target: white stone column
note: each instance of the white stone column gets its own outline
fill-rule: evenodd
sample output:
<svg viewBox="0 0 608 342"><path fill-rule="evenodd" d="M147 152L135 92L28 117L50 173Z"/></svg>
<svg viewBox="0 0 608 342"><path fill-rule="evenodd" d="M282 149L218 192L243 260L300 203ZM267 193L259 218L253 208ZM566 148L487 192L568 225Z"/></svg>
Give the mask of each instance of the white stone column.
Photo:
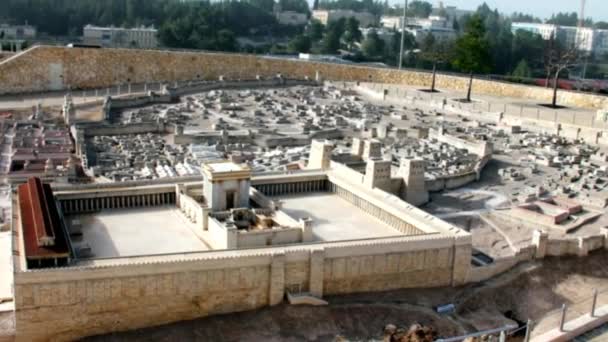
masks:
<svg viewBox="0 0 608 342"><path fill-rule="evenodd" d="M547 251L548 237L548 233L545 232L539 229L540 230L535 230L533 233L532 239L532 243L536 246L536 253L535 257L538 258L544 258L546 255Z"/></svg>
<svg viewBox="0 0 608 342"><path fill-rule="evenodd" d="M577 256L582 257L587 256L589 252L589 247L587 243L585 243L585 241L584 237L580 236L579 236L577 240Z"/></svg>

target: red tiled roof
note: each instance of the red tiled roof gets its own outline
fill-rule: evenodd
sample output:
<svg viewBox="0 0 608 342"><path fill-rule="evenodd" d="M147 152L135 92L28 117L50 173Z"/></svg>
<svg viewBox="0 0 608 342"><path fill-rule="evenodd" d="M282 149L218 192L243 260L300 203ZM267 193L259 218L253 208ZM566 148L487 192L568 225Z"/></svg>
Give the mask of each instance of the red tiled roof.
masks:
<svg viewBox="0 0 608 342"><path fill-rule="evenodd" d="M18 190L21 218L22 233L24 241L26 258L31 259L40 259L64 257L69 256L69 251L67 243L67 238L61 224L58 211L56 207L52 191L48 184L43 184L39 178L30 178L27 183L19 186Z"/></svg>

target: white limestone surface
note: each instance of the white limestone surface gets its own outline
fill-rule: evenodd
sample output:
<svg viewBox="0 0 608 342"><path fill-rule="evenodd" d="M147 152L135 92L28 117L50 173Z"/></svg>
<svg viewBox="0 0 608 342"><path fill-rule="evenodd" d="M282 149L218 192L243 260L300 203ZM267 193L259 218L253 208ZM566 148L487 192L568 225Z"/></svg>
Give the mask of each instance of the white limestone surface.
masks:
<svg viewBox="0 0 608 342"><path fill-rule="evenodd" d="M68 220L68 224L75 219L80 220L83 234L82 241L75 241L75 247L87 243L91 248L94 258L122 257L129 256L205 251L210 249L193 231L203 228L194 225L177 209L173 207L152 207L154 208L119 210L110 210L88 215L70 216Z"/></svg>
<svg viewBox="0 0 608 342"><path fill-rule="evenodd" d="M334 194L322 193L309 193L286 196L278 196L273 198L279 200L282 204L282 210L297 220L301 218L310 217L313 221L313 239L316 241L334 241L376 238L394 236L403 236L403 234L375 217L368 214L345 200Z"/></svg>

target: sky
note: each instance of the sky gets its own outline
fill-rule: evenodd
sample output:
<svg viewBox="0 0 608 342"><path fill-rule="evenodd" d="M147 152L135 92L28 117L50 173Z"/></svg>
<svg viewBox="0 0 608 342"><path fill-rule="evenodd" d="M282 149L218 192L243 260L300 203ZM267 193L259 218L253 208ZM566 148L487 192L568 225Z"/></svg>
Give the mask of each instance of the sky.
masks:
<svg viewBox="0 0 608 342"><path fill-rule="evenodd" d="M580 8L580 0L485 0L485 1L492 9L497 8L501 12L508 14L515 12L522 12L532 14L543 19L550 17L554 12L579 12ZM586 0L586 6L585 17L590 17L595 21L608 21L608 0ZM445 6L456 6L463 9L476 9L484 0L443 0ZM427 0L435 6L438 4L438 0ZM394 0L390 3L398 3Z"/></svg>

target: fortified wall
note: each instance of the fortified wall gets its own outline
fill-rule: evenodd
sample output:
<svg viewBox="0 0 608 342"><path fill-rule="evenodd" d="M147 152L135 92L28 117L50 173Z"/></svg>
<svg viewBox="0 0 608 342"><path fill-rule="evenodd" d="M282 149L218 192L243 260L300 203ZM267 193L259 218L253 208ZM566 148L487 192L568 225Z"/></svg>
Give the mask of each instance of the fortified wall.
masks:
<svg viewBox="0 0 608 342"><path fill-rule="evenodd" d="M28 92L39 92L52 90L102 88L120 84L183 81L216 80L222 75L227 79L251 79L259 75L264 77L275 76L278 72L287 77L299 79L319 79L396 84L405 84L413 86L428 87L431 80L431 74L426 72L402 71L385 68L376 68L262 57L253 55L118 49L89 49L42 46L38 46L0 62L0 94L10 94ZM553 93L550 89L483 80L475 80L473 87L475 93L488 95L525 98L546 101L550 100ZM564 91L559 91L557 100L564 105L598 109L608 106L608 97ZM465 91L468 84L468 77L437 75L436 86L440 88Z"/></svg>
<svg viewBox="0 0 608 342"><path fill-rule="evenodd" d="M298 173L262 174L252 177L252 184L260 191L272 194L330 191L406 234L358 240L271 246L254 249L236 249L122 257L75 259L69 267L27 268L18 228L21 224L20 202L15 198L13 203L15 215L13 228L15 316L18 341L72 340L85 336L146 327L211 315L250 310L280 303L287 293L307 293L318 298L327 295L421 287L457 286L466 283L470 272L471 236L444 222L427 216L420 210L379 190L361 191L342 178L339 172L327 174L319 170L309 170ZM144 182L97 184L54 187L60 213L96 212L101 209L142 207L175 204L181 209L187 188L160 180Z"/></svg>
<svg viewBox="0 0 608 342"><path fill-rule="evenodd" d="M350 243L325 244L316 249L292 247L233 252L213 252L179 256L180 260L161 261L162 257L144 257L125 260L98 260L91 264L63 269L53 269L16 272L15 277L16 318L18 335L23 341L68 340L88 335L140 328L210 315L249 310L280 303L285 295L285 289L295 286L316 295L385 290L414 287L449 286L452 280L453 238L424 236Z"/></svg>

